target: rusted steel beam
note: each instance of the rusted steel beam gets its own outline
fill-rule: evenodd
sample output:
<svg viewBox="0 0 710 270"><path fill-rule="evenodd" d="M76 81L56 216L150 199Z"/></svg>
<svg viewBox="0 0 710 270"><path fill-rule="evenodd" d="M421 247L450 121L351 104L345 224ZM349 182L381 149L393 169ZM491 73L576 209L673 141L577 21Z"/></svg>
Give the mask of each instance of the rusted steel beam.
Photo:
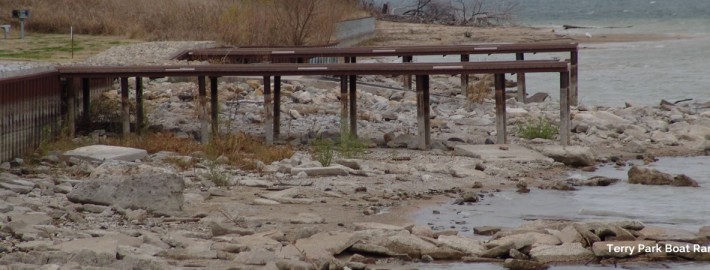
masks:
<svg viewBox="0 0 710 270"><path fill-rule="evenodd" d="M405 55L440 55L475 54L505 54L522 52L529 53L561 52L578 50L578 44L573 42L565 42L561 43L533 43L511 44L484 44L462 45L420 46L394 46L384 47L310 48L297 47L285 48L218 48L190 50L181 54L180 60L198 60L217 57L222 58L228 57L237 59L252 56L290 58L295 60L299 58L324 57L398 56Z"/></svg>
<svg viewBox="0 0 710 270"><path fill-rule="evenodd" d="M219 107L218 84L218 77L210 77L210 99L211 119L212 133L212 137L215 137L219 135L219 121L218 117L219 113Z"/></svg>
<svg viewBox="0 0 710 270"><path fill-rule="evenodd" d="M565 146L570 144L571 130L570 121L570 91L570 72L560 72L560 127L559 131L561 144Z"/></svg>
<svg viewBox="0 0 710 270"><path fill-rule="evenodd" d="M350 105L349 103L350 115L350 133L353 138L358 138L357 131L357 75L351 75L349 78L349 99ZM351 63L356 63L356 60L353 56L351 59Z"/></svg>
<svg viewBox="0 0 710 270"><path fill-rule="evenodd" d="M461 82L461 94L463 94L468 97L468 96L469 74L463 72L460 76ZM470 60L470 55L468 54L462 54L460 58L461 62L469 62Z"/></svg>
<svg viewBox="0 0 710 270"><path fill-rule="evenodd" d="M429 79L429 75L417 75L416 78L417 106L417 114L419 137L419 146L418 144L420 150L427 150L430 144L430 110Z"/></svg>
<svg viewBox="0 0 710 270"><path fill-rule="evenodd" d="M500 61L457 63L393 63L389 64L373 63L354 64L356 63L315 65L307 64L259 64L241 65L237 64L223 65L207 65L195 66L185 65L163 66L67 66L58 68L61 77L96 78L137 76L150 77L181 76L275 76L298 75L408 75L414 74L421 75L475 73L487 74L496 73L515 73L560 72L568 70L567 63L562 61L544 60L531 60L529 61Z"/></svg>
<svg viewBox="0 0 710 270"><path fill-rule="evenodd" d="M130 121L129 100L128 102L129 92L128 77L121 77L120 81L121 93L121 105L122 111L121 115L122 123L122 134L123 138L127 138L130 132Z"/></svg>
<svg viewBox="0 0 710 270"><path fill-rule="evenodd" d="M265 120L264 127L264 131L267 145L274 145L273 120L272 102L271 89L271 83L270 76L263 76L263 80L264 112L264 116Z"/></svg>
<svg viewBox="0 0 710 270"><path fill-rule="evenodd" d="M412 90L412 76L411 74L407 74L402 76L403 77L403 81L404 89L408 90ZM402 56L402 59L403 63L412 63L413 61L413 56L409 55L404 55L406 56Z"/></svg>
<svg viewBox="0 0 710 270"><path fill-rule="evenodd" d="M498 73L494 75L495 92L496 110L496 120L497 140L497 144L507 144L507 136L506 132L507 126L506 112L505 91L505 74Z"/></svg>
<svg viewBox="0 0 710 270"><path fill-rule="evenodd" d="M207 111L206 84L206 80L205 76L198 76L198 101L199 105L198 110L198 115L200 123L201 139L201 144L207 144L209 141L208 115Z"/></svg>
<svg viewBox="0 0 710 270"><path fill-rule="evenodd" d="M86 78L85 78L81 80L82 92L82 104L83 106L82 111L83 109L82 116L82 124L86 127L88 127L90 123L90 112L89 114L91 98L90 91L90 79Z"/></svg>
<svg viewBox="0 0 710 270"><path fill-rule="evenodd" d="M570 92L569 101L571 106L578 106L578 51L571 51L570 66Z"/></svg>
<svg viewBox="0 0 710 270"><path fill-rule="evenodd" d="M526 88L526 79L525 74L524 72L520 72L518 73L517 74L517 101L519 102L526 103L526 95L527 97ZM516 53L516 61L524 61L524 53Z"/></svg>
<svg viewBox="0 0 710 270"><path fill-rule="evenodd" d="M143 92L143 78L139 76L135 77L136 94L135 99L136 97L136 132L141 135L145 132L145 115L144 111Z"/></svg>
<svg viewBox="0 0 710 270"><path fill-rule="evenodd" d="M71 79L67 80L66 88L65 90L67 94L67 101L66 99L67 109L66 119L67 127L67 135L72 139L75 135L76 125L75 121L76 117L76 93L75 95L76 89L76 78Z"/></svg>
<svg viewBox="0 0 710 270"><path fill-rule="evenodd" d="M273 112L274 118L273 129L274 139L278 139L280 134L281 106L281 76L274 76L274 82L273 101L274 105L273 106Z"/></svg>
<svg viewBox="0 0 710 270"><path fill-rule="evenodd" d="M340 127L341 135L344 135L347 131L348 127L347 123L349 110L348 108L349 104L348 87L348 76L340 76L340 100L341 104L340 119Z"/></svg>

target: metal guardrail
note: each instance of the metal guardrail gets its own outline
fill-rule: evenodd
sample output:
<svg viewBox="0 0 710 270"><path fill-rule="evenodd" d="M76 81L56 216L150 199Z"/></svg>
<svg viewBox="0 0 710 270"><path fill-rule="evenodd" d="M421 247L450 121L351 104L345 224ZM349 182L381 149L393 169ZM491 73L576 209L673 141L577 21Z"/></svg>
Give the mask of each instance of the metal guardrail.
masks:
<svg viewBox="0 0 710 270"><path fill-rule="evenodd" d="M462 62L469 62L470 55L483 54L515 54L517 61L525 60L525 54L565 52L570 54L569 59L571 66L570 91L569 104L576 106L578 102L578 44L574 42L557 42L555 43L533 43L499 44L450 45L430 46L347 47L307 48L301 47L245 48L241 47L233 48L214 48L191 50L185 51L177 55L175 59L184 60L217 60L221 63L243 64L264 62L279 63L306 63L310 59L320 57L334 57L343 58L344 62L356 62L357 57L395 56L402 57L402 62L413 62L413 56L434 55L460 55ZM527 95L525 80L525 73L518 73L518 100L524 103ZM469 81L469 75L461 72L461 89L467 88ZM412 83L411 76L404 76L405 88L412 89Z"/></svg>
<svg viewBox="0 0 710 270"><path fill-rule="evenodd" d="M35 151L40 144L58 135L62 126L62 122L68 109L59 74L56 70L40 71L35 70L34 73L13 76L0 78L0 162L11 160L12 158L25 156ZM87 89L89 94L78 96L79 104L86 104L85 99L90 100L89 96L94 96L111 87L112 80L105 78L91 79ZM89 107L80 107L76 110L82 115L89 115L85 111Z"/></svg>
<svg viewBox="0 0 710 270"><path fill-rule="evenodd" d="M54 71L45 72L0 79L0 161L6 161L19 156L24 156L38 147L41 141L58 133L60 127L61 111L61 86L58 72Z"/></svg>

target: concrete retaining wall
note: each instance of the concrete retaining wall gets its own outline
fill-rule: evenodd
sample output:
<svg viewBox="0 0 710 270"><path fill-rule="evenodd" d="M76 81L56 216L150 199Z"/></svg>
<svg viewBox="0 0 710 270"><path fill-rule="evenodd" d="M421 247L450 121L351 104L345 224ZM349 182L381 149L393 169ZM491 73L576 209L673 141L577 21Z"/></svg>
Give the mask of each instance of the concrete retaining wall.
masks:
<svg viewBox="0 0 710 270"><path fill-rule="evenodd" d="M340 43L338 47L347 47L352 46L360 42L373 37L375 33L376 23L376 19L373 17L365 17L367 18L356 19L340 22L337 26L337 38Z"/></svg>

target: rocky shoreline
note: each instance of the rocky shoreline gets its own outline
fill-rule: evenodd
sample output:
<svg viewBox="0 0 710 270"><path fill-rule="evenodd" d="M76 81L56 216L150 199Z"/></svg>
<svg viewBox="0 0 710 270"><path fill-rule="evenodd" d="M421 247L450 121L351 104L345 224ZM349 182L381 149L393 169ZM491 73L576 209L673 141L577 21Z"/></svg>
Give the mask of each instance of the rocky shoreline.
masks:
<svg viewBox="0 0 710 270"><path fill-rule="evenodd" d="M479 103L469 101L458 87L460 80L454 76L432 77L432 151L416 151L416 113L415 92L401 90L401 79L382 76L363 76L358 99L360 136L370 143L365 155L358 159L336 159L333 166L324 167L308 153L309 144L317 135L339 137L339 85L327 78L284 78L282 106L284 121L280 143L300 148L291 158L259 166L259 171L243 171L225 162L218 164L199 153L184 155L168 152L140 153L123 161L90 159L85 154L53 153L31 160L18 159L0 165L0 217L4 221L0 233L0 269L347 269L395 268L412 261L499 262L510 269L540 269L551 263L611 263L645 260L710 260L710 253L693 249L708 243L708 228L693 232L647 226L637 221L606 222L534 221L515 228L477 228L483 240L460 235L456 229L436 230L422 224L411 224L411 213L423 205L452 200L473 205L503 189L562 188L569 186L565 173L571 166L592 170L600 163L624 164L634 158L652 162L656 156L706 154L710 149L710 103L662 103L658 106L595 107L583 105L573 108L572 147L560 148L556 140L526 139L513 135L509 146L486 146L487 139L495 138L494 102L488 98ZM176 132L180 137L195 138L199 130L195 108L196 84L188 80L161 79L146 81L144 92L150 130ZM228 123L221 132L245 132L258 137L263 133L261 80L223 79L220 84L221 118ZM524 104L507 99L509 130L514 131L521 124L540 117L556 119L560 111L556 101ZM140 63L160 64L160 59L148 59L152 46L166 51L164 43L131 46L123 56L119 49L90 59L86 63L131 63L129 56L143 58ZM536 155L526 160L505 157L519 146ZM227 176L227 184L219 187L208 176L215 170ZM503 154L487 155L467 147L492 147ZM100 97L108 103L119 99L113 90ZM188 160L195 166L184 170L173 161ZM111 131L83 138L98 142ZM589 180L597 185L612 184L612 180ZM487 82L482 78L472 88L478 89Z"/></svg>

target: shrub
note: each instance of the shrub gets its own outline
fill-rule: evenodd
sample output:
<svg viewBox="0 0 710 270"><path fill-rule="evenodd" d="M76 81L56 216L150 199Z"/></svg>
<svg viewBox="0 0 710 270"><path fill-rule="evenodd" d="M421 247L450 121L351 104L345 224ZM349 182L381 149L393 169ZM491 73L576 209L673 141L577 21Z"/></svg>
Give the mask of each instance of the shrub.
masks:
<svg viewBox="0 0 710 270"><path fill-rule="evenodd" d="M529 119L523 123L518 123L517 128L517 132L518 136L528 139L540 138L547 139L551 139L558 133L559 129L557 124L551 120L543 117L538 117L538 119Z"/></svg>
<svg viewBox="0 0 710 270"><path fill-rule="evenodd" d="M343 158L357 158L361 157L364 153L367 146L363 140L361 140L349 132L344 132L346 133L341 133L340 141L338 143L336 147L339 156Z"/></svg>
<svg viewBox="0 0 710 270"><path fill-rule="evenodd" d="M311 154L314 159L318 161L324 166L329 167L335 155L335 147L333 141L329 139L325 138L316 138L312 143Z"/></svg>
<svg viewBox="0 0 710 270"><path fill-rule="evenodd" d="M212 182L217 186L225 186L229 185L228 176L227 172L220 168L216 162L212 161L211 161L207 163L207 172L202 176L204 177Z"/></svg>

